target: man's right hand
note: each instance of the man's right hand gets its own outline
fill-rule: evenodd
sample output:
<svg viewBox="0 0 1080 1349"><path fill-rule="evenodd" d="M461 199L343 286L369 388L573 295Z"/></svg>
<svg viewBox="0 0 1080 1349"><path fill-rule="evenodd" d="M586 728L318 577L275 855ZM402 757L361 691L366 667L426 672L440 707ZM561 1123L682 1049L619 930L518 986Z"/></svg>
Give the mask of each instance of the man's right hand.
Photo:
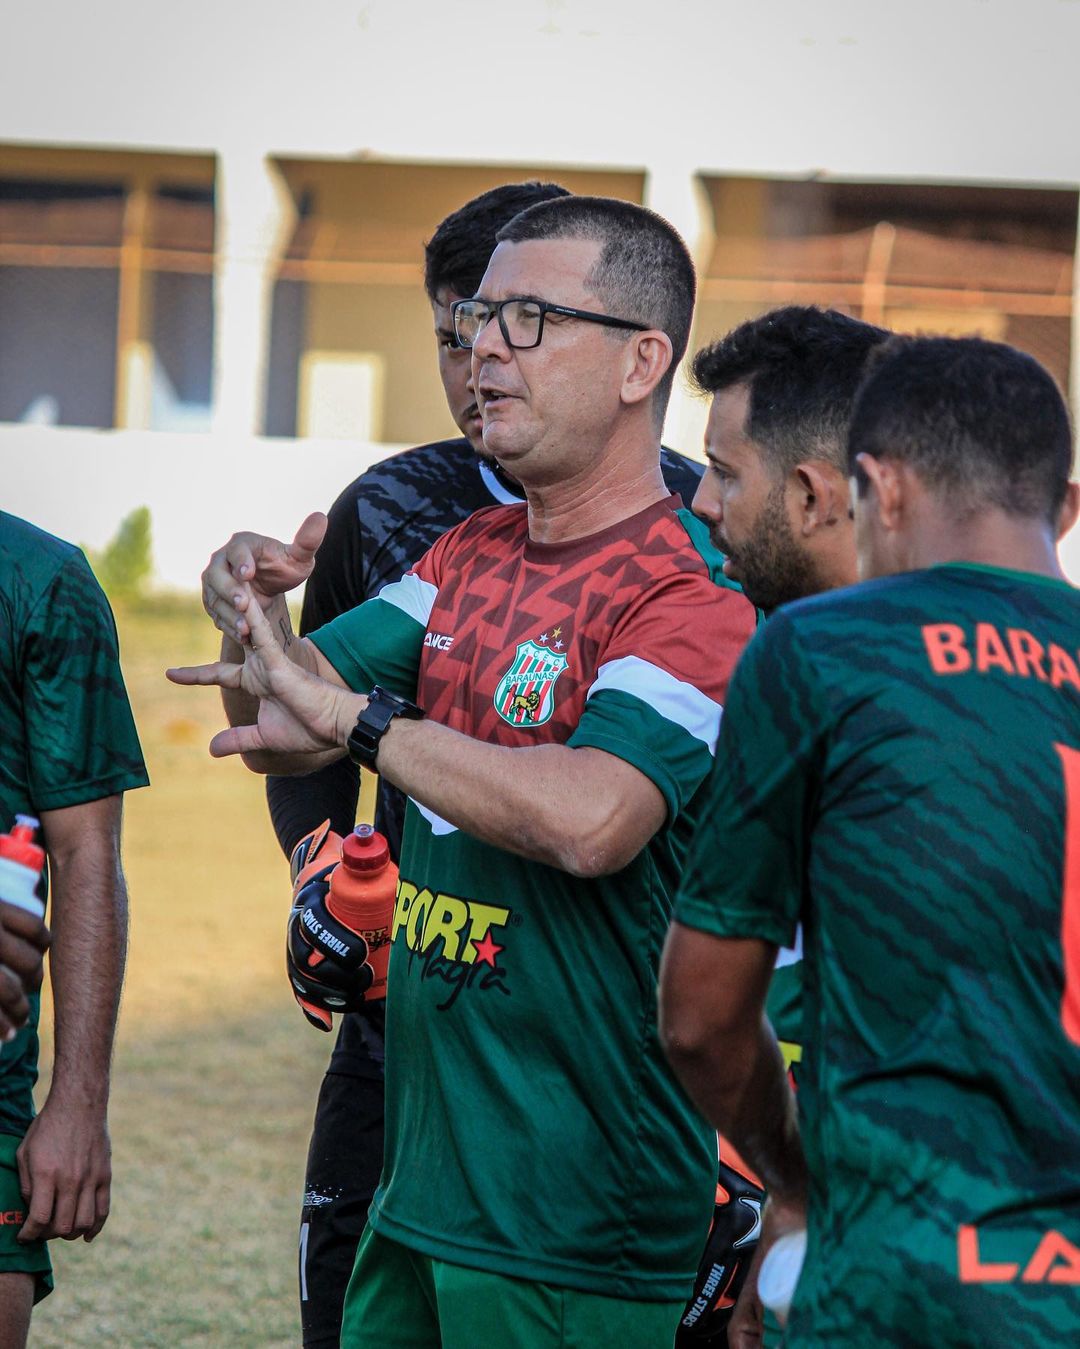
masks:
<svg viewBox="0 0 1080 1349"><path fill-rule="evenodd" d="M235 533L223 547L214 552L202 576L202 597L205 610L220 631L235 640L244 640L251 632L245 614L251 596L266 613L278 597L305 581L312 571L315 555L327 528L327 516L315 511L304 520L291 543L250 532Z"/></svg>
<svg viewBox="0 0 1080 1349"><path fill-rule="evenodd" d="M50 934L43 921L35 915L14 905L0 902L0 1040L7 1042L26 1024L30 1009L26 994L39 989L43 976L43 958L50 942Z"/></svg>

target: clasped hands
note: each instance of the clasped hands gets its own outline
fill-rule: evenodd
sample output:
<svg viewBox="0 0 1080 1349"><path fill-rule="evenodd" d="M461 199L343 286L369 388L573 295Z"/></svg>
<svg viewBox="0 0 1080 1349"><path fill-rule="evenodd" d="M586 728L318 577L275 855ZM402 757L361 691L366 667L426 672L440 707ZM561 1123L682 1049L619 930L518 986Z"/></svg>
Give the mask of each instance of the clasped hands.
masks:
<svg viewBox="0 0 1080 1349"><path fill-rule="evenodd" d="M213 737L209 749L214 758L240 754L255 771L309 771L344 754L344 744L364 703L364 698L318 675L315 649L293 636L284 595L310 575L316 550L325 532L327 519L317 512L304 520L291 544L248 532L236 534L212 556L202 576L203 608L224 636L222 657L235 653L235 657L203 665L169 668L166 678L180 685L215 685L251 700L245 710L253 721L233 725Z"/></svg>

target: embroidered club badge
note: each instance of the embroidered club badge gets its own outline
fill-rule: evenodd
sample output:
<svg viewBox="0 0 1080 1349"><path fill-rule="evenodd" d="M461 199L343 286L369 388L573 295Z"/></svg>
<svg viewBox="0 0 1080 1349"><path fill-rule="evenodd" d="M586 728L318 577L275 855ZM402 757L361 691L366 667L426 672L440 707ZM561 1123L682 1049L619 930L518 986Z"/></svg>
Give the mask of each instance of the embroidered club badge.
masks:
<svg viewBox="0 0 1080 1349"><path fill-rule="evenodd" d="M550 719L554 706L554 686L559 676L567 667L567 654L555 651L530 639L518 645L512 664L500 681L494 695L494 706L501 717L511 725L530 727L542 725Z"/></svg>

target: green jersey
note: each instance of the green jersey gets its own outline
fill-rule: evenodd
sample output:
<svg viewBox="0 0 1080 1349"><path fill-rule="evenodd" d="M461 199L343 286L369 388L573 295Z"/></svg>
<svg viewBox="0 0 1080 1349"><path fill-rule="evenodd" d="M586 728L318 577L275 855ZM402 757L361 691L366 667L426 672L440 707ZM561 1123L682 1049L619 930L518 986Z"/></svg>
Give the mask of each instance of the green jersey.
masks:
<svg viewBox="0 0 1080 1349"><path fill-rule="evenodd" d="M754 628L754 611L745 598L713 581L718 561L700 524L676 509L666 500L590 538L552 546L529 540L524 506L481 510L443 537L415 568L372 600L311 636L349 686L368 690L375 681L420 701L432 719L481 741L518 752L526 775L534 745L564 745L600 750L633 764L656 785L668 805L669 821L634 861L615 875L586 880L487 845L413 800L407 809L386 1003L386 1162L370 1216L375 1231L434 1258L520 1278L642 1301L679 1300L690 1291L716 1195L716 1139L672 1077L657 1043L655 999L659 957L699 790L711 763L730 671ZM489 810L507 811L493 787Z"/></svg>
<svg viewBox="0 0 1080 1349"><path fill-rule="evenodd" d="M808 1255L791 1314L786 1345L1039 1346L1080 1343L1080 607L1080 593L1061 581L970 565L950 565L878 581L792 605L776 614L751 645L733 681L708 799L676 905L676 920L712 934L790 943L798 920L804 929L806 1048L797 1092L811 1177Z"/></svg>
<svg viewBox="0 0 1080 1349"><path fill-rule="evenodd" d="M11 515L0 512L0 830L9 830L17 813L34 815L85 803L147 784L148 780L118 661L117 635L108 603L80 550ZM32 1118L31 1088L35 1079L37 999L34 995L32 1023L0 1051L0 1133L22 1133Z"/></svg>

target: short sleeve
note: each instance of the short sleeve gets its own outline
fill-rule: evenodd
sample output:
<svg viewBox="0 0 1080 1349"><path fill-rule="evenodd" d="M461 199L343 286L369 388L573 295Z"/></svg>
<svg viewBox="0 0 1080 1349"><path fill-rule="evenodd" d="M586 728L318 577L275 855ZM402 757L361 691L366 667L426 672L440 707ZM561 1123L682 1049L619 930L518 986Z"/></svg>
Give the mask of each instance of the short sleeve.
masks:
<svg viewBox="0 0 1080 1349"><path fill-rule="evenodd" d="M460 525L436 541L419 562L400 579L385 586L376 597L339 616L307 635L352 690L367 693L376 683L405 698L415 701L423 642L443 572L460 536Z"/></svg>
<svg viewBox="0 0 1080 1349"><path fill-rule="evenodd" d="M755 937L783 946L792 946L801 909L811 827L815 813L824 747L829 730L829 712L821 685L800 646L792 622L781 612L771 618L751 644L733 680L713 767L705 792L675 905L675 921L720 937Z"/></svg>
<svg viewBox="0 0 1080 1349"><path fill-rule="evenodd" d="M569 740L570 746L599 748L630 762L652 780L664 796L672 820L684 809L709 772L715 751L728 685L740 655L753 632L757 615L742 594L715 586L704 571L690 570L672 574L653 586L627 610L602 653L582 718Z"/></svg>
<svg viewBox="0 0 1080 1349"><path fill-rule="evenodd" d="M148 784L148 778L120 666L117 634L110 606L83 555L76 551L67 558L27 619L22 642L22 697L31 799L38 810L64 809Z"/></svg>

